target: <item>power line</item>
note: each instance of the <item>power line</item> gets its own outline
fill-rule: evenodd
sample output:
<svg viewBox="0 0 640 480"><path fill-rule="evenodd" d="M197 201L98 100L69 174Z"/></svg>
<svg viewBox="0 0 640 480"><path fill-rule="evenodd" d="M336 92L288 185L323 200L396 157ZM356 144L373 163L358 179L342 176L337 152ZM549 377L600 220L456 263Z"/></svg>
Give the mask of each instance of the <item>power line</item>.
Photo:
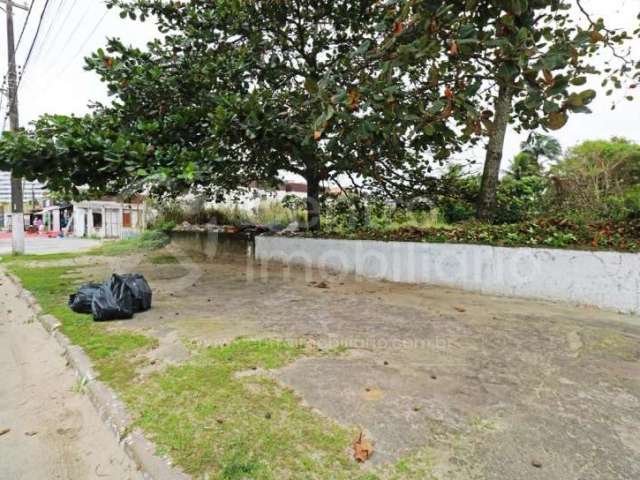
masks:
<svg viewBox="0 0 640 480"><path fill-rule="evenodd" d="M98 29L108 14L109 14L110 10L106 10L90 32L85 38L80 45L80 46L70 58L70 61L58 72L56 76L59 76L66 72L66 71L71 65L77 56L81 53L83 49Z"/></svg>
<svg viewBox="0 0 640 480"><path fill-rule="evenodd" d="M35 4L35 0L32 0L29 7L27 14L20 33L16 46L16 52L19 47L26 29L26 27L30 18L34 4Z"/></svg>
<svg viewBox="0 0 640 480"><path fill-rule="evenodd" d="M55 33L52 40L45 46L42 55L45 59L51 51L55 46L55 44L58 39L60 35L64 30L65 27L72 16L72 12L74 12L78 0L74 0L69 8L68 13L64 19Z"/></svg>
<svg viewBox="0 0 640 480"><path fill-rule="evenodd" d="M17 89L18 89L23 78L27 68L36 44L42 25L50 0L46 0L38 22L38 25L34 36L28 52L25 62L24 61L22 72L18 81Z"/></svg>
<svg viewBox="0 0 640 480"><path fill-rule="evenodd" d="M60 0L53 16L51 20L45 33L40 42L40 48L37 53L38 54L34 57L34 61L36 61L41 57L42 53L48 44L47 41L54 25L55 25L58 18L63 9L63 5L65 4L66 0Z"/></svg>
<svg viewBox="0 0 640 480"><path fill-rule="evenodd" d="M87 17L87 14L93 9L91 2L87 2L87 8L83 12L77 22L72 29L61 48L58 49L61 51L65 51L71 42L74 36ZM46 74L41 77L45 78L49 77L49 71L55 67L55 63L53 63L46 66ZM75 0L73 5L75 6ZM67 66L65 66L65 71ZM53 47L51 46L49 49ZM66 18L65 21L66 24Z"/></svg>
<svg viewBox="0 0 640 480"><path fill-rule="evenodd" d="M64 74L73 64L78 56L95 35L109 13L110 9L106 9L100 17L93 25L90 31L83 38L78 47L75 51L62 66L58 67L57 71L52 71L56 66L55 62L46 67L46 73L42 75L38 75L39 78L37 83L38 87L47 79L57 78ZM95 11L95 8L88 4L88 8L83 13L66 40L62 48L55 48L58 50L66 50L68 44L73 40L77 38L76 34L83 23L86 23L85 19L90 12ZM29 85L27 88L30 90L36 87L36 84L32 85L28 80ZM54 47L53 45L46 45L46 51ZM70 10L72 10L78 0L74 0ZM68 23L69 18L65 17L64 23ZM64 31L59 28L58 33ZM32 64L35 57L32 57ZM55 39L59 38L57 34ZM38 58L43 57L40 54Z"/></svg>
<svg viewBox="0 0 640 480"><path fill-rule="evenodd" d="M68 45L82 23L91 9L92 8L90 4L89 4L87 9L85 10L80 18L73 28L71 32L67 38L61 50L65 50Z"/></svg>

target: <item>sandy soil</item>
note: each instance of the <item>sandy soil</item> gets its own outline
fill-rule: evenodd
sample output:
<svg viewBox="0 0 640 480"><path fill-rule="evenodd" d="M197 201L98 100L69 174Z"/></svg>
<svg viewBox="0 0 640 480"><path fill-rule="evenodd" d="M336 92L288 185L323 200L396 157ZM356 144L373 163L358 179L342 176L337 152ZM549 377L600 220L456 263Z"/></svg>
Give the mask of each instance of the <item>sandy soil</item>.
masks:
<svg viewBox="0 0 640 480"><path fill-rule="evenodd" d="M0 478L18 480L68 479L73 480L100 479L141 479L140 475L118 445L114 436L100 420L89 399L85 396L72 371L67 367L60 348L34 318L25 301L18 297L18 290L0 271L0 370L2 377L0 384L0 432L4 432L0 437Z"/></svg>

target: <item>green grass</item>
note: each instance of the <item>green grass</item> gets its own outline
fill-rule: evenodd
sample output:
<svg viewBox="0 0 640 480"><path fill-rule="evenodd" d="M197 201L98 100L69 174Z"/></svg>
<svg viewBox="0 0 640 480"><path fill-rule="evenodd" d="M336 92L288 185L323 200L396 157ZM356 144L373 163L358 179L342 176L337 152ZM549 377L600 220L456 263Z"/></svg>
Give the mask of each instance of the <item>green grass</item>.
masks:
<svg viewBox="0 0 640 480"><path fill-rule="evenodd" d="M23 257L16 261L10 260L4 262L10 271L20 279L23 286L33 293L45 314L51 314L62 323L61 331L75 344L83 348L94 363L95 368L101 379L117 388L132 380L136 376L135 368L138 361L134 356L156 346L157 341L144 335L122 332L111 332L107 330L107 325L93 322L91 316L78 314L72 311L67 304L68 296L75 291L82 281L77 266L48 266L42 267L23 264ZM46 262L50 259L39 256L37 260Z"/></svg>
<svg viewBox="0 0 640 480"><path fill-rule="evenodd" d="M133 253L137 251L148 251L160 249L167 245L171 241L165 233L153 230L149 230L138 236L123 240L111 241L106 242L96 249L91 251L93 255L116 256Z"/></svg>
<svg viewBox="0 0 640 480"><path fill-rule="evenodd" d="M209 348L197 352L191 361L153 374L142 382L137 375L137 369L148 362L140 354L155 346L156 341L144 335L108 331L105 324L94 323L90 316L76 314L67 307L67 299L82 280L77 266L28 266L19 261L7 260L7 266L35 296L45 313L53 315L61 321L63 331L73 343L82 347L92 360L99 377L121 394L140 427L186 472L196 475L208 473L214 478L228 479L331 478L360 478L360 467L349 457L349 447L356 433L321 417L302 404L294 392L281 386L269 377L258 375L236 378L238 372L256 369L277 369L304 355L304 347L281 342L238 340L225 347Z"/></svg>
<svg viewBox="0 0 640 480"><path fill-rule="evenodd" d="M155 255L149 258L150 263L157 265L173 264L177 264L180 262L179 261L175 256L167 254L163 254L165 255Z"/></svg>
<svg viewBox="0 0 640 480"><path fill-rule="evenodd" d="M271 378L259 374L237 377L239 372L282 367L304 354L303 349L283 342L238 340L225 347L208 348L199 353L187 364L170 368L126 389L123 396L138 419L136 423L146 431L160 448L188 473L198 477L208 474L210 478L267 480L285 478L358 478L361 469L349 457L348 448L356 433L324 419L302 405L294 392L281 386Z"/></svg>
<svg viewBox="0 0 640 480"><path fill-rule="evenodd" d="M34 261L43 262L52 262L73 259L80 257L87 254L85 251L80 253L62 253L41 255L35 254L16 255L12 255L0 256L1 260L7 262L30 262Z"/></svg>

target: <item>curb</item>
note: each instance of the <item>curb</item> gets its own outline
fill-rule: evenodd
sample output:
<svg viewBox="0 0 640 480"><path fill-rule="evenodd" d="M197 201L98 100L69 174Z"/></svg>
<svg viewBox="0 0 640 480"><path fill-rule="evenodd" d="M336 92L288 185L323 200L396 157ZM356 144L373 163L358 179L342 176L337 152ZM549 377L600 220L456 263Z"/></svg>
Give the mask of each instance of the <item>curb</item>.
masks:
<svg viewBox="0 0 640 480"><path fill-rule="evenodd" d="M73 344L60 330L61 324L53 315L42 314L42 309L31 292L25 289L18 278L5 270L4 273L19 290L19 297L26 301L43 327L57 342L63 350L63 355L82 383L85 387L90 400L102 420L115 435L120 445L135 464L145 479L154 480L191 480L190 476L173 467L168 459L160 457L155 454L155 445L146 439L140 430L132 428L132 420L124 404L113 390L97 379L90 360L82 348Z"/></svg>

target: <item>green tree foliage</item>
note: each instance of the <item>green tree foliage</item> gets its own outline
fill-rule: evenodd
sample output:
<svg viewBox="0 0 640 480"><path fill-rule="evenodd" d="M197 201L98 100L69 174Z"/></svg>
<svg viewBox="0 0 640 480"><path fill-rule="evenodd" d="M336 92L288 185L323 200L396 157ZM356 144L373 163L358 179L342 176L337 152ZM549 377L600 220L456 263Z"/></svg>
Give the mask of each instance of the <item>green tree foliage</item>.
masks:
<svg viewBox="0 0 640 480"><path fill-rule="evenodd" d="M153 16L165 37L150 43L145 51L127 47L116 39L89 59L88 66L102 77L115 98L113 110L134 138L147 140L153 158L143 165L142 175L163 175L166 180L187 172L190 185L203 186L231 172L235 184L242 178L274 178L281 169L305 177L309 191L308 207L310 226L318 228L320 184L341 175L379 177L420 163L428 153L445 159L455 141L455 133L449 128L422 135L412 133L419 117L411 114L415 101L415 90L398 78L385 85L384 95L364 98L359 86L368 78L380 74L379 67L354 68L353 61L392 27L393 20L385 6L374 0L237 2L228 0L177 2L111 0L108 4L122 8L122 16L145 19ZM426 92L423 101L434 100L434 94Z"/></svg>
<svg viewBox="0 0 640 480"><path fill-rule="evenodd" d="M504 175L499 186L497 194L497 208L494 222L500 224L516 223L536 218L545 214L546 194L548 187L548 179L542 173L532 156L521 152L514 160L514 170ZM437 205L446 221L452 223L471 220L475 218L475 206L480 193L481 181L481 175L475 174L467 174L459 164L448 169L443 178L442 194L438 198Z"/></svg>
<svg viewBox="0 0 640 480"><path fill-rule="evenodd" d="M0 170L12 170L14 174L30 180L38 180L47 184L49 189L63 195L79 196L78 187L87 185L89 189L85 194L112 192L119 191L123 181L145 156L145 144L132 141L127 137L118 134L119 126L110 117L97 114L81 117L54 115L45 115L34 122L32 130L15 133L5 132L0 143Z"/></svg>
<svg viewBox="0 0 640 480"><path fill-rule="evenodd" d="M640 145L623 138L615 138L608 140L586 141L570 150L565 158L551 169L553 207L567 215L571 215L590 220L613 218L622 219L640 216Z"/></svg>
<svg viewBox="0 0 640 480"><path fill-rule="evenodd" d="M529 153L539 165L542 157L553 163L559 158L562 153L562 149L560 144L557 139L551 136L535 132L532 132L524 143L523 141L521 147L523 153Z"/></svg>
<svg viewBox="0 0 640 480"><path fill-rule="evenodd" d="M467 145L488 139L487 160L478 199L482 218L493 218L504 135L509 120L519 130L562 128L571 112L586 112L596 93L584 87L588 77L599 73L593 56L604 48L626 43L629 33L608 30L603 22L569 8L581 6L578 0L470 0L455 2L424 0L381 2L374 0L286 0L278 1L194 0L186 3L155 0L109 0L108 5L120 8L122 17L155 21L163 35L140 50L114 38L89 58L87 68L100 75L113 97L113 104L95 106L94 114L85 118L45 117L32 132L4 138L3 164L31 178L47 179L53 187L72 190L85 183L100 189L147 188L156 193L205 192L209 186L232 188L254 179L272 179L283 170L303 175L309 185L309 219L312 227L318 228L320 183L345 177L375 181L388 192L416 190L443 193L438 180L430 176L433 161L443 163ZM629 64L604 71L614 86L621 86Z"/></svg>
<svg viewBox="0 0 640 480"><path fill-rule="evenodd" d="M443 2L435 0L414 0L394 3L397 17L393 34L370 51L373 59L383 62L384 68L395 72L391 77L403 76L417 85L441 91L441 101L431 103L427 110L432 115L422 115L416 127L422 129L443 128L440 121L445 118L460 131L457 140L474 142L483 137L489 140L477 214L484 220L495 216L496 196L506 128L510 121L518 131L542 128L554 130L564 127L571 113L587 113L597 91L585 87L589 76L604 74L616 87L622 87L624 79L638 74L630 60L617 55L618 64L607 66L603 71L597 68L596 54L606 48L616 48L626 43L632 35L627 31L607 29L603 20L593 20L579 0L512 0Z"/></svg>
<svg viewBox="0 0 640 480"><path fill-rule="evenodd" d="M534 132L532 132L527 139L521 145L521 152L516 155L512 161L508 175L518 180L524 177L531 176L541 176L544 170L542 160L545 159L552 164L556 162L562 153L562 149L560 144L554 137Z"/></svg>
<svg viewBox="0 0 640 480"><path fill-rule="evenodd" d="M529 176L538 176L542 175L542 167L534 156L527 152L522 151L515 156L512 161L511 167L509 171L509 175L516 179L520 179Z"/></svg>

